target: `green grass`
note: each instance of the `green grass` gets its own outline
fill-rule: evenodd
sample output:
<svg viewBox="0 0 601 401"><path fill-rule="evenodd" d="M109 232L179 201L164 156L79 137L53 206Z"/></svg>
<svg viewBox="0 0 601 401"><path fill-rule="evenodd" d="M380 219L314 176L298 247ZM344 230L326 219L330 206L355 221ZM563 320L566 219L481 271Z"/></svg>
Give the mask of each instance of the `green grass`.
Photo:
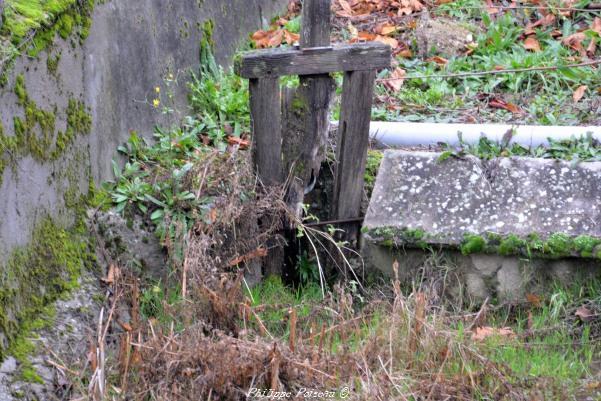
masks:
<svg viewBox="0 0 601 401"><path fill-rule="evenodd" d="M573 317L574 310L587 302L598 303L601 299L600 283L595 280L581 280L575 279L572 285L568 287L559 285L548 295L541 299L541 304L518 309L510 312L506 309L493 314L489 320L494 327L511 326L519 339L505 339L490 337L481 348L491 360L509 367L516 378L546 377L553 378L569 387L577 386L580 380L590 375L590 369L592 362L600 357L600 351L595 340L591 339L591 327L584 324L577 331ZM526 334L530 334L525 341Z"/></svg>
<svg viewBox="0 0 601 401"><path fill-rule="evenodd" d="M272 335L284 338L288 338L289 332L289 326L286 324L282 324L288 316L290 308L295 308L300 323L302 328L303 322L311 313L316 305L322 301L321 289L318 283L310 283L298 289L293 289L285 286L282 282L280 277L271 276L245 293L251 300L251 307L261 307L263 309L257 312L263 323Z"/></svg>
<svg viewBox="0 0 601 401"><path fill-rule="evenodd" d="M524 49L522 36L526 25L522 19L509 13L493 21L484 10L462 8L475 6L473 0L462 0L439 7L436 12L461 20L469 20L482 26L476 37L477 46L471 55L451 58L446 65L441 66L432 61L413 59L399 59L400 66L407 71L407 76L434 76L430 78L408 79L397 93L389 93L383 85L377 85L376 92L379 96L388 95L398 107L390 108L388 104L381 104L373 111L373 118L381 120L434 121L452 121L461 117L461 113L480 108L477 115L478 119L499 122L517 122L550 125L582 124L595 119L594 113L590 112L595 95L592 89L579 103L573 103L572 94L581 84L596 89L599 77L597 69L593 66L578 68L562 68L552 70L454 78L434 77L438 75L465 73L477 71L491 71L499 68L508 69L520 69L544 66L559 66L573 64L576 53L551 35L552 29L560 29L565 37L576 32L579 27L567 19L560 19L557 26L537 30L536 37L541 45L541 51L534 52ZM494 109L487 106L489 96L499 96L504 100L520 107L524 112L516 115L504 109ZM580 24L587 27L590 23L590 16ZM589 38L582 45L587 46ZM480 99L476 98L479 94L484 96ZM381 77L386 78L386 72Z"/></svg>

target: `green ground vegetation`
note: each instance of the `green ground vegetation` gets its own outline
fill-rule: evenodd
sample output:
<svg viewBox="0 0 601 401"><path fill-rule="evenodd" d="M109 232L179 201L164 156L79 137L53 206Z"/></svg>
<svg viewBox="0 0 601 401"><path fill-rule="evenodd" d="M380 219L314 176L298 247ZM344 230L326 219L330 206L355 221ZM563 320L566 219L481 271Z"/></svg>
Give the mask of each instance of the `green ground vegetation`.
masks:
<svg viewBox="0 0 601 401"><path fill-rule="evenodd" d="M479 122L508 122L549 125L593 125L599 121L595 109L600 95L595 90L599 76L598 67L560 68L574 63L581 55L556 37L559 31L564 38L581 31L587 35L582 44L585 48L599 35L590 28L595 13L575 13L567 17L551 11L557 18L553 24L536 27L534 36L540 45L540 50L534 51L524 48L523 36L527 26L526 22L531 16L531 10L520 10L490 17L482 2L471 0L458 0L433 8L436 17L445 17L469 24L474 32L475 43L470 54L451 57L443 66L434 59L398 58L399 65L407 72L406 76L418 76L423 78L407 79L398 91L391 92L383 85L377 85L376 92L383 100L373 112L374 119L398 121L465 122L465 116L471 116ZM558 67L552 70L463 77L440 77L444 75L503 69L524 69L543 66ZM515 106L514 112L501 108L488 107L492 99L500 99ZM585 98L575 103L572 98L575 90L582 85L590 89ZM387 77L387 73L382 73L381 78Z"/></svg>

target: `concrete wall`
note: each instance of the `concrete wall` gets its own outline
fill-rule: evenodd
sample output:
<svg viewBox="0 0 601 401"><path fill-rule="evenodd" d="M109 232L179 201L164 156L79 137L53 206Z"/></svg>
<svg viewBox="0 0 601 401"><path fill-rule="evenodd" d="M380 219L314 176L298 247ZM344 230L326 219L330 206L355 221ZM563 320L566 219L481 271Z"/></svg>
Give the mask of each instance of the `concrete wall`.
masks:
<svg viewBox="0 0 601 401"><path fill-rule="evenodd" d="M168 119L151 106L155 86L165 87L163 79L169 71L179 78L181 88L176 91L178 109L185 114L185 84L190 68L198 69L200 40L203 35L202 24L210 19L214 24L213 38L218 62L226 65L240 44L246 40L248 33L267 24L272 16L284 10L288 0L110 0L95 6L90 34L82 45L72 38L65 40L57 38L52 46L34 59L23 57L17 59L5 87L0 90L0 119L7 137L14 135L13 117L24 118L25 108L19 103L14 89L18 75L23 75L28 97L42 110L53 111L56 116L56 132L66 130L66 118L69 99L84 102L92 118L91 133L79 136L55 161L41 162L31 155L6 155L5 148L0 150L10 165L4 171L0 188L0 265L16 246L27 244L32 230L38 221L47 214L68 221L71 214L65 203L65 194L76 188L86 191L90 177L97 183L111 178L111 160L115 155L116 146L126 140L131 129L150 137L154 125L174 122L174 117ZM50 73L47 58L61 53L56 72Z"/></svg>

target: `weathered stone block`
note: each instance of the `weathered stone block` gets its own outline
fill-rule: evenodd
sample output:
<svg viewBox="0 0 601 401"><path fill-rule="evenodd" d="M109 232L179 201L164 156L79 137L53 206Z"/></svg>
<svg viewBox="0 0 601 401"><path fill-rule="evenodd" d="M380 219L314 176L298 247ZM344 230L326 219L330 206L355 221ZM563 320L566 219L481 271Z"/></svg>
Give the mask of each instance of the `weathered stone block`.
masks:
<svg viewBox="0 0 601 401"><path fill-rule="evenodd" d="M418 247L433 245L461 249L464 254L488 252L508 255L537 256L551 258L575 256L589 258L601 258L601 212L601 162L580 163L573 166L572 162L530 158L501 158L485 161L472 156L440 160L441 154L429 152L386 151L364 223L364 232L368 240L386 245Z"/></svg>
<svg viewBox="0 0 601 401"><path fill-rule="evenodd" d="M401 279L415 280L418 269L422 268L432 250L453 258L454 274L470 299L481 300L487 297L507 301L522 301L526 293L540 289L550 282L569 284L577 276L601 273L601 218L601 162L574 164L570 162L529 158L500 158L486 161L470 156L441 160L441 154L426 152L386 151L364 223L362 242L363 255L368 265L391 275L394 259L399 261Z"/></svg>

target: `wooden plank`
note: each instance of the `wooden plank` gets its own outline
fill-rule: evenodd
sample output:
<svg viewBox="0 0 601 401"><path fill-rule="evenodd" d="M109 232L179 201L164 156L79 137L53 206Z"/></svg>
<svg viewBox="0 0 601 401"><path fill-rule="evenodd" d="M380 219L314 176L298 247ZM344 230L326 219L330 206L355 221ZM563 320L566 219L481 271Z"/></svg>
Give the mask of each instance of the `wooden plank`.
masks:
<svg viewBox="0 0 601 401"><path fill-rule="evenodd" d="M357 71L346 73L344 77L340 119L338 130L337 153L337 162L333 194L332 219L347 219L359 217L363 192L364 177L369 139L369 132L373 92L375 80L375 71ZM357 225L350 224L345 227L344 239L352 244L356 241L358 233Z"/></svg>
<svg viewBox="0 0 601 401"><path fill-rule="evenodd" d="M302 83L297 89L288 89L284 97L283 110L283 130L286 134L283 138L284 169L289 175L286 202L289 207L298 217L301 213L304 195L311 190L317 179L322 163L326 156L327 134L329 126L329 109L334 94L335 84L329 77L314 76L312 77L302 77Z"/></svg>
<svg viewBox="0 0 601 401"><path fill-rule="evenodd" d="M281 145L282 141L280 108L281 104L279 78L262 78L260 79L251 79L249 84L250 98L251 120L253 135L253 160L259 177L264 185L279 185L282 181L282 166Z"/></svg>
<svg viewBox="0 0 601 401"><path fill-rule="evenodd" d="M377 42L368 43L336 45L329 49L304 50L296 48L282 48L247 52L243 54L236 60L235 67L236 73L245 78L273 77L287 75L309 75L329 73L341 71L358 71L388 68L391 62L391 50L390 46Z"/></svg>
<svg viewBox="0 0 601 401"><path fill-rule="evenodd" d="M261 79L251 79L249 84L250 98L251 122L253 134L253 161L255 169L261 182L267 186L278 185L282 183L283 176L281 146L282 141L281 128L281 116L280 112L281 104L280 86L278 78L263 78ZM262 259L262 271L265 276L274 275L281 275L284 262L284 249L278 244L277 237L265 244L269 247L268 255ZM268 230L275 226L282 224L273 220L276 217L268 217L258 222L263 231Z"/></svg>
<svg viewBox="0 0 601 401"><path fill-rule="evenodd" d="M330 0L304 0L302 8L302 27L300 35L300 44L301 48L307 48L323 46L330 46L331 22L331 4Z"/></svg>
<svg viewBox="0 0 601 401"><path fill-rule="evenodd" d="M302 211L302 206L305 194L310 191L317 178L322 163L325 158L325 148L329 126L329 110L335 87L334 81L325 71L314 70L321 75L300 75L300 85L291 97L286 109L286 142L284 146L286 166L290 172L286 197L287 206L300 218ZM302 46L313 49L304 52L300 50L302 54L313 55L328 54L333 50L315 51L315 47L330 45L330 0L305 0L303 4L303 22L301 30Z"/></svg>

